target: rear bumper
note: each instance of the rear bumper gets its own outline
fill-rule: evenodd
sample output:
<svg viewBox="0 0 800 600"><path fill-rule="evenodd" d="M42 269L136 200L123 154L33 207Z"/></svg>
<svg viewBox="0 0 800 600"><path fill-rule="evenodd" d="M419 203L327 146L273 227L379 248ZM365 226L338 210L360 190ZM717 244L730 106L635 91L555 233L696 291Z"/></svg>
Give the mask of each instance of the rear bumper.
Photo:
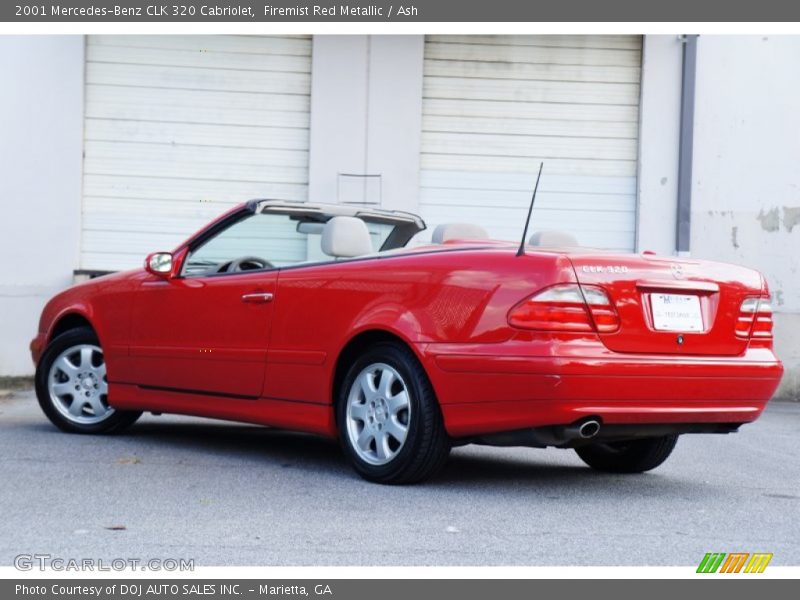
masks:
<svg viewBox="0 0 800 600"><path fill-rule="evenodd" d="M556 355L538 356L510 353L502 344L491 349L483 345L431 344L419 348L439 399L448 433L455 438L533 427L568 424L587 417L597 417L605 424L750 423L758 417L780 383L783 367L770 349L749 349L743 356L721 357L638 355L621 355L610 352L601 345L581 343L580 348L561 344Z"/></svg>

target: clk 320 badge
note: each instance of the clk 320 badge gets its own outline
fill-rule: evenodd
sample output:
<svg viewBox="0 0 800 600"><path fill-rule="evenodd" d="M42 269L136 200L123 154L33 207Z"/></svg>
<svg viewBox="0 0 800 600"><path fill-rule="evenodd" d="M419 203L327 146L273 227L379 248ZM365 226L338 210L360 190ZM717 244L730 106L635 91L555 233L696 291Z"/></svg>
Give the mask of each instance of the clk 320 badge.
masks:
<svg viewBox="0 0 800 600"><path fill-rule="evenodd" d="M624 265L584 265L582 268L583 272L588 273L627 273L630 269Z"/></svg>

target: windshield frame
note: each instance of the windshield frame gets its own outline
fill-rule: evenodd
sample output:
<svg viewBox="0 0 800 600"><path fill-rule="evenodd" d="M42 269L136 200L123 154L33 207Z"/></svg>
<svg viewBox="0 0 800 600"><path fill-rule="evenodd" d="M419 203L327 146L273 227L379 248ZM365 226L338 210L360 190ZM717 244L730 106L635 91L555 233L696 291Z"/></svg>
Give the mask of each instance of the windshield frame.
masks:
<svg viewBox="0 0 800 600"><path fill-rule="evenodd" d="M234 209L182 244L175 252L186 250L185 256L180 269L180 277L194 277L199 275L187 275L185 271L189 265L192 254L221 233L240 222L260 213L267 214L286 215L299 224L304 222L317 223L325 223L335 216L354 216L369 224L391 225L393 228L377 251L368 257L379 258L380 254L390 250L402 249L418 233L426 228L424 221L416 215L409 213L349 205L332 205L310 204L299 202L264 200L253 200ZM330 261L310 261L293 264L246 271L252 273L326 264ZM204 276L215 276L229 274L228 273L209 273ZM346 260L358 260L366 257L354 257ZM331 259L331 262L344 262Z"/></svg>

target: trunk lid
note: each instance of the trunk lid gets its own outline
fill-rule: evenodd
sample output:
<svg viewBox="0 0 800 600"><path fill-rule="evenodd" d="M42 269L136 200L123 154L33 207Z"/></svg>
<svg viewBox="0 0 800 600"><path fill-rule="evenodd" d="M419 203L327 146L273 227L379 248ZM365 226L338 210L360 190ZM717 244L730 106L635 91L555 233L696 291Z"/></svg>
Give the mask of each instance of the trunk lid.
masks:
<svg viewBox="0 0 800 600"><path fill-rule="evenodd" d="M599 334L606 347L615 352L710 355L738 355L746 350L749 340L736 336L735 329L742 302L746 297L757 296L762 292L762 278L758 272L744 267L714 262L645 255L576 253L568 255L581 285L595 285L604 288L613 301L620 318L620 327L616 332Z"/></svg>

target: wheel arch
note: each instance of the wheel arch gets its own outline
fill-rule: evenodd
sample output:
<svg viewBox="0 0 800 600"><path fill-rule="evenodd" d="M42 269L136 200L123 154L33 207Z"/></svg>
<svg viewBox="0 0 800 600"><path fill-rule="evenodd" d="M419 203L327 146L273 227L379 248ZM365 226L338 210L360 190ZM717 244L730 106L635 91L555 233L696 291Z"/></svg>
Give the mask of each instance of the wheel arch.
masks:
<svg viewBox="0 0 800 600"><path fill-rule="evenodd" d="M335 407L337 403L338 391L347 373L348 368L365 349L377 343L384 342L391 342L399 344L410 350L418 360L423 369L427 373L417 348L400 334L385 328L374 327L364 329L353 335L342 348L338 354L334 368L330 391L331 405Z"/></svg>
<svg viewBox="0 0 800 600"><path fill-rule="evenodd" d="M97 329L85 314L75 311L69 311L58 316L54 321L47 338L48 343L60 335L68 331L82 327L89 327L99 336Z"/></svg>

